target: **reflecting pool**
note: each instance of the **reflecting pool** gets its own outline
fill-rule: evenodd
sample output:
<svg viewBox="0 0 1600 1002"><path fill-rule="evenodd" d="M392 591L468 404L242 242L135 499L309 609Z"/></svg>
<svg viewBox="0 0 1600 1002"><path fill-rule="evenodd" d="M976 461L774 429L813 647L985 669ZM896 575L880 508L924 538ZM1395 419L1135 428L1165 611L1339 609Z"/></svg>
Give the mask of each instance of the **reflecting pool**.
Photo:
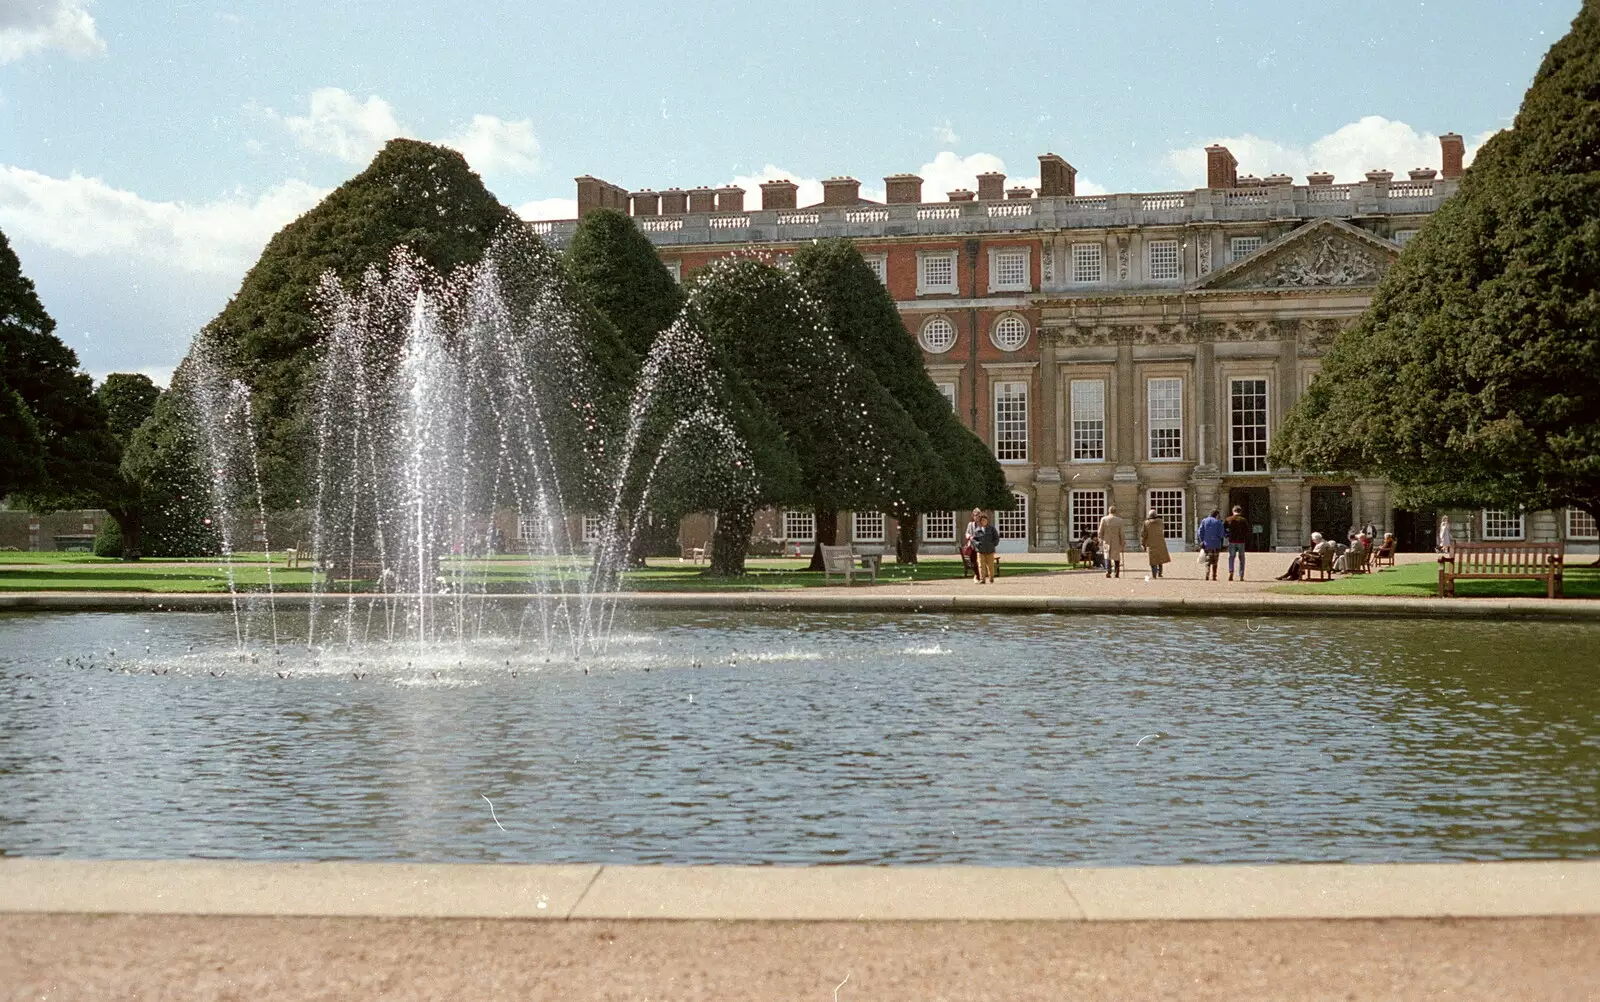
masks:
<svg viewBox="0 0 1600 1002"><path fill-rule="evenodd" d="M238 654L232 618L211 614L95 614L0 616L0 853L35 856L658 863L952 863L1020 865L1384 861L1586 857L1600 851L1600 626L1391 620L966 615L636 614L617 630L607 654L577 659L509 638L420 651L400 645Z"/></svg>

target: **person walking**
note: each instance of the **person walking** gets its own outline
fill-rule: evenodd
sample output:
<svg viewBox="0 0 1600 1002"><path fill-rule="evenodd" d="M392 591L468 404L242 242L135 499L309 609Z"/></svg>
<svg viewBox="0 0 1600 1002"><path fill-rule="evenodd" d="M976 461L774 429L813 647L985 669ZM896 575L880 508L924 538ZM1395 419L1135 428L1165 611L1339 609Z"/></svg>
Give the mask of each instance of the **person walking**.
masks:
<svg viewBox="0 0 1600 1002"><path fill-rule="evenodd" d="M978 517L978 525L973 537L973 546L976 552L978 567L978 583L991 583L995 580L996 552L999 541L999 535L997 529L990 525L988 515L980 513Z"/></svg>
<svg viewBox="0 0 1600 1002"><path fill-rule="evenodd" d="M1217 580L1220 554L1226 543L1226 531L1218 509L1213 509L1207 517L1200 522L1197 535L1204 559L1205 573L1205 580Z"/></svg>
<svg viewBox="0 0 1600 1002"><path fill-rule="evenodd" d="M1101 540L1103 557L1105 561L1106 577L1119 577L1125 549L1124 520L1118 516L1116 506L1112 505L1107 508L1107 513L1099 522L1098 533Z"/></svg>
<svg viewBox="0 0 1600 1002"><path fill-rule="evenodd" d="M1244 581L1246 548L1251 536L1251 524L1245 517L1241 506L1234 506L1230 515L1224 522L1227 541L1229 580L1233 582L1235 573L1235 559L1237 556L1238 568L1237 573L1240 581Z"/></svg>
<svg viewBox="0 0 1600 1002"><path fill-rule="evenodd" d="M960 551L963 561L965 573L981 583L976 553L973 544L973 539L978 527L978 521L982 511L975 507L970 514L970 519L964 531L963 541Z"/></svg>
<svg viewBox="0 0 1600 1002"><path fill-rule="evenodd" d="M1141 530L1140 542L1148 557L1151 577L1157 579L1163 577L1163 566L1172 561L1165 540L1164 522L1155 509L1150 509Z"/></svg>

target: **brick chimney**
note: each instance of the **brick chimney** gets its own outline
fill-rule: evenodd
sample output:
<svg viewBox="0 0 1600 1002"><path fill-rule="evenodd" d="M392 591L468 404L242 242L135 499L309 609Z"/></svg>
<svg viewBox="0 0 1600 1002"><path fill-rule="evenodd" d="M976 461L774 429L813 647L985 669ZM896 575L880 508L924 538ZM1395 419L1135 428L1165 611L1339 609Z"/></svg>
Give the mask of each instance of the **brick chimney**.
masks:
<svg viewBox="0 0 1600 1002"><path fill-rule="evenodd" d="M1461 135L1453 133L1446 133L1440 137L1442 161L1442 178L1447 179L1460 178L1464 173L1464 141Z"/></svg>
<svg viewBox="0 0 1600 1002"><path fill-rule="evenodd" d="M1023 186L1016 186L1006 190L1006 197L1008 200L1013 199L1019 199L1024 200L1033 198L1034 193L1033 189Z"/></svg>
<svg viewBox="0 0 1600 1002"><path fill-rule="evenodd" d="M789 180L778 180L761 183L762 210L792 210L797 208L797 198L798 184Z"/></svg>
<svg viewBox="0 0 1600 1002"><path fill-rule="evenodd" d="M833 177L823 181L824 194L823 205L833 206L857 204L860 200L859 193L859 181L852 177Z"/></svg>
<svg viewBox="0 0 1600 1002"><path fill-rule="evenodd" d="M715 194L712 188L706 187L697 187L688 191L688 212L693 213L710 213L715 211Z"/></svg>
<svg viewBox="0 0 1600 1002"><path fill-rule="evenodd" d="M1407 173L1411 181L1430 181L1435 179L1438 175L1438 171L1432 168L1414 168Z"/></svg>
<svg viewBox="0 0 1600 1002"><path fill-rule="evenodd" d="M627 191L618 186L594 177L586 175L575 178L577 190L578 213L580 218L597 208L611 208L627 213L629 199Z"/></svg>
<svg viewBox="0 0 1600 1002"><path fill-rule="evenodd" d="M660 212L660 195L652 190L646 189L631 193L632 212L633 216L657 216Z"/></svg>
<svg viewBox="0 0 1600 1002"><path fill-rule="evenodd" d="M720 213L738 213L744 211L744 205L745 189L735 186L729 185L716 190L716 211Z"/></svg>
<svg viewBox="0 0 1600 1002"><path fill-rule="evenodd" d="M884 177L887 204L909 204L920 203L922 199L921 194L923 179L915 175L906 173Z"/></svg>
<svg viewBox="0 0 1600 1002"><path fill-rule="evenodd" d="M687 210L687 193L677 188L671 188L660 193L660 210L662 215L683 215Z"/></svg>
<svg viewBox="0 0 1600 1002"><path fill-rule="evenodd" d="M975 195L971 190L965 189L956 189L947 193L948 200L952 202L968 202L975 200Z"/></svg>
<svg viewBox="0 0 1600 1002"><path fill-rule="evenodd" d="M1326 172L1317 172L1307 176L1307 181L1309 185L1316 186L1325 186L1332 185L1335 179L1333 174Z"/></svg>
<svg viewBox="0 0 1600 1002"><path fill-rule="evenodd" d="M1040 169L1039 197L1074 196L1076 171L1072 165L1054 153L1048 153L1039 157Z"/></svg>
<svg viewBox="0 0 1600 1002"><path fill-rule="evenodd" d="M1213 145L1206 148L1207 160L1207 187L1212 190L1238 187L1237 160L1225 146Z"/></svg>
<svg viewBox="0 0 1600 1002"><path fill-rule="evenodd" d="M1006 175L999 172L987 172L977 176L978 186L977 196L980 201L1004 200L1004 184Z"/></svg>

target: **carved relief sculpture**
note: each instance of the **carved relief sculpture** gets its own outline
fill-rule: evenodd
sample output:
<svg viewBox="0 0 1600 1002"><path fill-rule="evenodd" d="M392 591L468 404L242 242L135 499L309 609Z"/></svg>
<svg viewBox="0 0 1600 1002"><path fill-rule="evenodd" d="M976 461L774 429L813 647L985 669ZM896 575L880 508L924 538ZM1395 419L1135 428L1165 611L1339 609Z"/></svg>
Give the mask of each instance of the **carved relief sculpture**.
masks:
<svg viewBox="0 0 1600 1002"><path fill-rule="evenodd" d="M1349 238L1329 233L1290 248L1242 274L1238 284L1271 288L1294 287L1376 285L1389 264L1378 252L1361 246Z"/></svg>

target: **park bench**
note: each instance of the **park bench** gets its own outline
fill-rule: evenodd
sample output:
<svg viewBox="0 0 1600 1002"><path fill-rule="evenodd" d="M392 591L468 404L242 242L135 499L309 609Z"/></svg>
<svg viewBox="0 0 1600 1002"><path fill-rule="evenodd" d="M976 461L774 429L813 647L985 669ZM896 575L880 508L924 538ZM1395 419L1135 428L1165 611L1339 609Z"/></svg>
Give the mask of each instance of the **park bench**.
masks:
<svg viewBox="0 0 1600 1002"><path fill-rule="evenodd" d="M1392 543L1382 545L1375 551L1373 560L1374 566L1378 568L1395 566L1395 556L1396 546Z"/></svg>
<svg viewBox="0 0 1600 1002"><path fill-rule="evenodd" d="M1455 597L1455 581L1459 579L1526 579L1545 580L1548 598L1562 597L1563 561L1562 545L1555 543L1513 543L1455 543L1439 559L1439 597Z"/></svg>
<svg viewBox="0 0 1600 1002"><path fill-rule="evenodd" d="M883 546L865 545L852 546L852 553L860 560L860 566L870 572L871 578L874 582L886 550Z"/></svg>
<svg viewBox="0 0 1600 1002"><path fill-rule="evenodd" d="M1321 553L1311 550L1302 555L1302 580L1311 580L1314 573L1321 580L1331 580L1333 572L1333 557L1331 553Z"/></svg>
<svg viewBox="0 0 1600 1002"><path fill-rule="evenodd" d="M855 548L846 545L834 546L823 544L821 548L822 552L825 582L835 575L842 575L848 584L852 584L854 574L861 570L868 572L874 582L885 550L881 547L866 546Z"/></svg>

